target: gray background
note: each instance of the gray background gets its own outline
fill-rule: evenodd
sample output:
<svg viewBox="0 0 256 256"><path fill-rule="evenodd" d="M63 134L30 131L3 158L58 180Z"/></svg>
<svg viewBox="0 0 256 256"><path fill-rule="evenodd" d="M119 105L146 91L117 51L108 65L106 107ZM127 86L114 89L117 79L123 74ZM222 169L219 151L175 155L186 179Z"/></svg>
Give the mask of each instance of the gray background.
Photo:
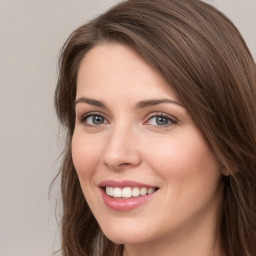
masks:
<svg viewBox="0 0 256 256"><path fill-rule="evenodd" d="M48 193L50 182L57 173L59 164L57 157L61 150L63 142L61 136L58 136L59 129L53 106L53 97L57 74L57 62L59 50L72 30L87 20L94 17L115 3L119 0L39 0L29 1L21 0L0 0L0 137L0 161L1 165L0 176L0 256L47 256L59 248L59 232L55 217L55 198L58 193L57 186L53 190L52 199L49 200ZM256 0L207 0L228 15L239 28L246 40L255 58L256 58Z"/></svg>

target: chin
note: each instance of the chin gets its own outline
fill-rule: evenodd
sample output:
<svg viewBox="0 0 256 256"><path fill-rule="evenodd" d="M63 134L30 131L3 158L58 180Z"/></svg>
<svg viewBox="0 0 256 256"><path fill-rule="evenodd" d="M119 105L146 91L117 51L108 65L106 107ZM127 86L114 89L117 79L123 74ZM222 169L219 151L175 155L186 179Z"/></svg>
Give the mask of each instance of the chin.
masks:
<svg viewBox="0 0 256 256"><path fill-rule="evenodd" d="M137 236L132 234L121 234L123 235L117 234L108 234L104 233L108 239L117 244L141 244L146 242L141 236Z"/></svg>
<svg viewBox="0 0 256 256"><path fill-rule="evenodd" d="M139 225L134 226L128 225L122 225L118 224L110 227L103 227L102 230L106 237L113 242L117 244L133 244L144 243L151 239L149 238L151 237L147 229L142 227L140 229Z"/></svg>

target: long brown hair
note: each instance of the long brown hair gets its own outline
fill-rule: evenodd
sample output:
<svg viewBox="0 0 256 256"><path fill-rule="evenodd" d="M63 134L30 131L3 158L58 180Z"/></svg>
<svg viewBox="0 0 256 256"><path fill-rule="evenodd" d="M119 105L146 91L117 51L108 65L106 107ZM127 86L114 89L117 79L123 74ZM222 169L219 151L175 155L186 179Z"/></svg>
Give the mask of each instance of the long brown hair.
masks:
<svg viewBox="0 0 256 256"><path fill-rule="evenodd" d="M80 62L86 53L94 47L105 42L115 42L128 45L136 51L165 79L184 106L209 143L213 151L222 163L226 173L231 176L223 177L225 181L222 205L216 230L216 235L221 244L222 254L232 256L255 256L256 248L256 70L255 63L245 43L236 27L219 11L207 4L198 0L128 0L117 5L105 13L77 29L70 36L61 51L59 77L55 95L55 105L59 121L66 127L67 135L62 165L60 170L63 205L62 228L62 244L63 256L71 256L114 255L114 250L121 255L121 246L115 244L106 238L100 229L84 198L72 160L71 153L71 142L75 121L74 103L76 95L76 80Z"/></svg>

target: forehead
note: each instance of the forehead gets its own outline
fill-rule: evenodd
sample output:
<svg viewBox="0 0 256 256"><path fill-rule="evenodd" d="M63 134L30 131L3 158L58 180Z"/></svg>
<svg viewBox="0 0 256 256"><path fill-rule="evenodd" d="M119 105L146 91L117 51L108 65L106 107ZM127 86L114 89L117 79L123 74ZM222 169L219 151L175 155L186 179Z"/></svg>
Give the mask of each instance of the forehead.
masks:
<svg viewBox="0 0 256 256"><path fill-rule="evenodd" d="M78 74L78 81L80 81L84 78L91 78L92 75L100 75L96 78L101 78L103 75L109 78L115 78L118 76L113 76L114 73L118 73L124 75L123 73L133 75L139 73L144 74L141 72L150 72L155 73L152 67L136 52L131 48L125 45L115 43L108 43L99 45L91 49L84 57L81 62Z"/></svg>
<svg viewBox="0 0 256 256"><path fill-rule="evenodd" d="M154 94L160 93L169 95L171 93L171 88L161 76L135 51L131 48L125 45L119 44L109 43L96 46L87 53L82 60L81 63L78 74L77 85L77 94L87 94L99 92L102 95L108 90L126 94L133 94L136 92L142 94L146 94L150 97L154 96Z"/></svg>

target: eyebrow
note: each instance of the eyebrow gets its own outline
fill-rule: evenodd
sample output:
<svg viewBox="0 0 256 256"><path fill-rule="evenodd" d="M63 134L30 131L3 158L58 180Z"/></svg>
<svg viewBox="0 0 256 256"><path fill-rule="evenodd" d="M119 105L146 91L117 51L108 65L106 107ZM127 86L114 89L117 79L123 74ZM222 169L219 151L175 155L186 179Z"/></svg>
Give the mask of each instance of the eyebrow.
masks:
<svg viewBox="0 0 256 256"><path fill-rule="evenodd" d="M151 100L145 100L141 101L136 104L136 108L140 109L145 108L147 107L156 105L166 103L171 104L175 104L179 106L184 107L178 102L173 100L167 99L153 99Z"/></svg>
<svg viewBox="0 0 256 256"><path fill-rule="evenodd" d="M144 100L137 103L136 103L135 107L136 109L140 109L144 108L161 104L166 103L171 104L175 104L181 107L184 107L178 102L173 100L167 99L153 99L151 100ZM75 105L77 105L79 103L86 103L90 105L96 106L102 108L106 108L107 110L107 106L102 102L94 99L84 97L80 97L75 101Z"/></svg>
<svg viewBox="0 0 256 256"><path fill-rule="evenodd" d="M76 105L79 103L87 103L87 104L103 108L107 108L105 104L102 102L94 99L83 97L78 98L75 102L75 106Z"/></svg>

